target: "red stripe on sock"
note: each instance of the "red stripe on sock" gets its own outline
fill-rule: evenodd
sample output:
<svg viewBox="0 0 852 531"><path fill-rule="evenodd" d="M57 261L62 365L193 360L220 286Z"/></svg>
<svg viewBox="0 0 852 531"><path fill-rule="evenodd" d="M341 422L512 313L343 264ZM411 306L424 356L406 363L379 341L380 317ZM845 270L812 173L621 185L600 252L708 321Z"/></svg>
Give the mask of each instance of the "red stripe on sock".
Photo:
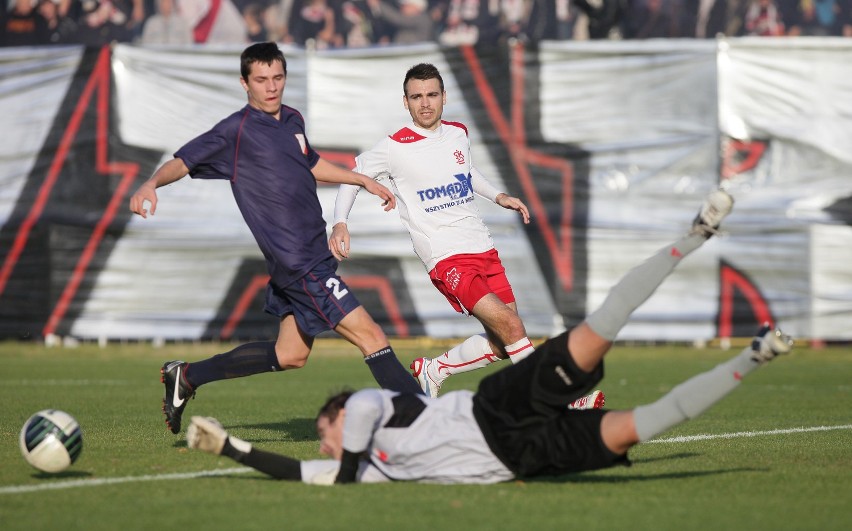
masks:
<svg viewBox="0 0 852 531"><path fill-rule="evenodd" d="M493 354L487 354L476 359L471 361L459 364L453 364L445 363L436 358L437 359L432 360L438 363L438 370L439 374L442 369L459 368L463 367L480 362L486 359L492 363L500 359Z"/></svg>
<svg viewBox="0 0 852 531"><path fill-rule="evenodd" d="M528 348L532 347L532 343L528 342L526 345L513 351L508 351L507 349L507 354L510 356L516 355L520 353Z"/></svg>

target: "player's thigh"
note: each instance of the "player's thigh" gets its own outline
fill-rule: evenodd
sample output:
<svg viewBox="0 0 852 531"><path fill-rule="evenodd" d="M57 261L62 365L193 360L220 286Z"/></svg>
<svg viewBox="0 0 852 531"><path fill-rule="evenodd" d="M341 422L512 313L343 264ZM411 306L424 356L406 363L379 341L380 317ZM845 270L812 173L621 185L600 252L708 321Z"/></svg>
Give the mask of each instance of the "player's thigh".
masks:
<svg viewBox="0 0 852 531"><path fill-rule="evenodd" d="M303 332L298 326L293 314L289 314L280 319L279 332L275 347L277 357L279 364L282 368L297 368L302 366L306 363L312 347L314 339L313 337Z"/></svg>
<svg viewBox="0 0 852 531"><path fill-rule="evenodd" d="M574 361L578 367L586 371L591 371L600 363L604 356L612 346L612 342L600 336L592 330L590 326L584 321L570 331L568 342L568 348Z"/></svg>

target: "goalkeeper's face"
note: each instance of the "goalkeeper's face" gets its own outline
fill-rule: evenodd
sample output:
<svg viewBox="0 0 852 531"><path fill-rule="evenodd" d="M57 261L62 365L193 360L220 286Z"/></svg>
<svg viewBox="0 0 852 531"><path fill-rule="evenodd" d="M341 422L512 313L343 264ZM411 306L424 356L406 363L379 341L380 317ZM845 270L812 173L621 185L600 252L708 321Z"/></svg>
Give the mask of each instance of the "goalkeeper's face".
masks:
<svg viewBox="0 0 852 531"><path fill-rule="evenodd" d="M343 449L343 429L345 410L342 409L332 422L327 415L320 416L317 420L316 425L317 431L320 441L320 453L337 460L342 459Z"/></svg>

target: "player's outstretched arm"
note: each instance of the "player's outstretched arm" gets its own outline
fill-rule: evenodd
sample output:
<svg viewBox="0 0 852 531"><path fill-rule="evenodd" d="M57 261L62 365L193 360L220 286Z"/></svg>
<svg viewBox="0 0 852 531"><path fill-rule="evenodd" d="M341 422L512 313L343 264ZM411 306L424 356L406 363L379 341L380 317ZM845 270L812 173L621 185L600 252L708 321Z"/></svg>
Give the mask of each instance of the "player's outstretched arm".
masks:
<svg viewBox="0 0 852 531"><path fill-rule="evenodd" d="M157 188L170 184L182 178L188 174L189 170L181 158L175 158L163 164L155 173L151 178L141 185L131 197L129 207L132 212L146 219L148 211L145 207L146 201L150 206L150 214L153 216L156 210L158 199L156 191Z"/></svg>
<svg viewBox="0 0 852 531"><path fill-rule="evenodd" d="M216 455L223 455L266 474L276 479L296 481L302 481L301 461L283 455L256 449L248 442L237 438L228 434L220 423L215 418L209 417L193 416L187 432L187 446L191 449L195 449ZM326 482L331 483L331 476ZM334 471L338 470L335 465Z"/></svg>
<svg viewBox="0 0 852 531"><path fill-rule="evenodd" d="M377 196L383 200L383 205L386 212L396 207L396 198L388 188L365 175L342 168L326 161L320 157L317 163L312 169L312 173L317 181L344 184L350 184L357 185L362 187L372 194Z"/></svg>

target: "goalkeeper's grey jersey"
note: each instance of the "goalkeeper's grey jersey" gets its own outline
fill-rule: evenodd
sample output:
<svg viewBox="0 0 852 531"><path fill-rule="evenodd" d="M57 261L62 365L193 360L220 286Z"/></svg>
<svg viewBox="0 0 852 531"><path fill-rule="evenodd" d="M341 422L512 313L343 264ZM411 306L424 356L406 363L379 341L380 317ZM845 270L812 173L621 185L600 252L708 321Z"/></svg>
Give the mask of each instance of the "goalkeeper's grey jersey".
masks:
<svg viewBox="0 0 852 531"><path fill-rule="evenodd" d="M454 391L435 399L383 390L370 389L357 392L347 401L345 410L343 445L346 450L357 452L366 451L370 463L359 470L359 481L372 482L386 479L438 483L494 483L513 479L513 475L490 450L472 413L472 391ZM337 461L313 461L302 463L303 481L310 483L327 483L336 476Z"/></svg>

